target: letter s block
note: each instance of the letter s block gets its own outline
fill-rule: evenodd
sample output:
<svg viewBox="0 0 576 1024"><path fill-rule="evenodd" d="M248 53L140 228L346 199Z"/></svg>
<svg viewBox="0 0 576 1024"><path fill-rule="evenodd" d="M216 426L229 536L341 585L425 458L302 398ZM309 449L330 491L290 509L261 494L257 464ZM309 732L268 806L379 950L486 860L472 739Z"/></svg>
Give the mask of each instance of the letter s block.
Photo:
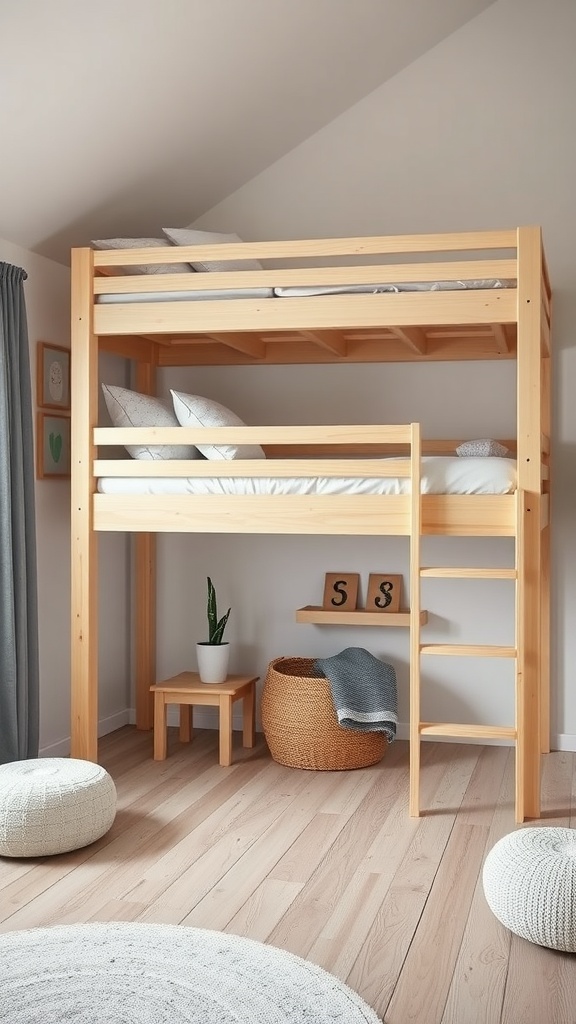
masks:
<svg viewBox="0 0 576 1024"><path fill-rule="evenodd" d="M322 609L336 611L341 610L346 611L355 610L357 606L359 583L359 573L326 573Z"/></svg>

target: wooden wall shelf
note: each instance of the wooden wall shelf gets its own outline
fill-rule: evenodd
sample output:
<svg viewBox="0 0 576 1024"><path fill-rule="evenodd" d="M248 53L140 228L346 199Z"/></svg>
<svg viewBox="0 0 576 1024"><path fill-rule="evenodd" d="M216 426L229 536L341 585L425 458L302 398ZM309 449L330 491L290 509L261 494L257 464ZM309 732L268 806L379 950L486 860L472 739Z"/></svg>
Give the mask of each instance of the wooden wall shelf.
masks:
<svg viewBox="0 0 576 1024"><path fill-rule="evenodd" d="M324 609L319 606L306 606L296 610L296 621L302 623L360 626L376 626L409 627L410 621L410 610L403 610L394 613L388 612L376 612L359 609L351 611L335 611ZM420 612L420 624L425 625L428 620L428 613L425 609Z"/></svg>

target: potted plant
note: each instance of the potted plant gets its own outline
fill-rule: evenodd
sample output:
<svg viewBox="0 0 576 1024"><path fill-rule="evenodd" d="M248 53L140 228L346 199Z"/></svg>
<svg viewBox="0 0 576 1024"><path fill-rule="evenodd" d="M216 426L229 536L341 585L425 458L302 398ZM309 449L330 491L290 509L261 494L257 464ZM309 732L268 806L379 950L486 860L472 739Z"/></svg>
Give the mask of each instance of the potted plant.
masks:
<svg viewBox="0 0 576 1024"><path fill-rule="evenodd" d="M231 610L231 608L220 618L218 618L217 601L215 588L210 577L207 577L207 586L208 590L207 601L208 640L199 642L196 645L199 677L203 683L219 683L225 680L228 672L229 650L229 642L222 640Z"/></svg>

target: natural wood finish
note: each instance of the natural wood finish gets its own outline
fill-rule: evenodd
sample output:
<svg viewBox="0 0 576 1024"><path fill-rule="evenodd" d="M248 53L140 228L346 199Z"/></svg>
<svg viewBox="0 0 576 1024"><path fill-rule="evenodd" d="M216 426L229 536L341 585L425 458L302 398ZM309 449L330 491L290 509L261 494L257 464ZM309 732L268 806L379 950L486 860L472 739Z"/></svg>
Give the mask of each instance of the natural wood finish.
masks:
<svg viewBox="0 0 576 1024"><path fill-rule="evenodd" d="M399 612L402 593L403 579L402 574L383 574L369 573L366 606L366 610L379 611L385 614L391 614ZM388 598L388 604L384 603Z"/></svg>
<svg viewBox="0 0 576 1024"><path fill-rule="evenodd" d="M154 720L153 698L149 691L150 684L156 679L156 592L157 588L156 561L157 546L155 533L137 533L133 539L134 551L134 592L135 620L134 626L135 640L135 700L136 722L138 728L147 730L153 727ZM152 395L155 391L155 366L148 362L139 362L136 366L136 388L140 392Z"/></svg>
<svg viewBox="0 0 576 1024"><path fill-rule="evenodd" d="M574 955L548 950L511 935L492 914L483 895L481 872L485 855L502 836L514 830L514 761L510 747L422 742L422 799L431 812L419 818L407 817L408 743L396 740L380 763L367 769L338 773L301 771L274 763L259 735L254 749L234 746L234 762L228 769L217 765L217 731L199 730L193 744L180 744L177 729L169 728L169 758L162 763L152 760L152 737L129 726L100 740L100 756L118 790L118 812L111 831L91 846L56 857L34 860L3 859L0 875L0 930L5 931L89 921L151 921L214 928L280 947L320 965L354 988L386 1024L520 1024L570 1021L576 995ZM542 824L568 827L576 816L576 754L556 751L543 761Z"/></svg>
<svg viewBox="0 0 576 1024"><path fill-rule="evenodd" d="M356 609L352 611L336 611L324 609L318 606L306 606L296 611L296 621L302 623L338 625L401 627L410 627L410 610L403 610L393 613L382 613L364 609ZM424 625L428 620L428 613L425 609L420 611L420 624Z"/></svg>
<svg viewBox="0 0 576 1024"><path fill-rule="evenodd" d="M95 532L121 529L146 536L160 531L402 536L410 537L410 642L412 767L410 793L412 814L425 799L425 774L420 775L420 657L425 653L516 658L516 813L519 821L539 815L540 752L549 744L550 564L549 503L550 481L550 287L539 227L514 230L339 239L315 239L167 249L74 252L72 362L80 367L74 395L80 468L73 461L73 526L80 538L72 550L86 576L73 592L73 686L83 740L95 749L97 663L95 633ZM370 467L363 454L409 454L410 493L405 495L127 495L95 493L99 474L137 476L139 469L125 460L95 460L95 445L137 443L196 443L201 433L177 428L162 431L93 429L98 390L95 333L103 351L116 351L137 361L144 381L154 367L460 360L517 360L517 442L506 446L517 453L517 492L504 495L420 495L420 443L418 426L366 426L225 428L208 435L226 443L260 443L272 461L195 467L184 462L152 466L153 477L267 475L276 465L279 475L337 474L337 459L327 464L329 456L353 454L353 476L400 474L400 466ZM421 576L455 579L511 579L515 584L515 639L512 645L421 645ZM515 569L421 568L421 535L514 538ZM143 262L172 263L194 259L272 259L282 266L238 273L156 275L167 302L96 302L105 292L143 294L150 284L140 276L107 272ZM176 301L172 293L229 287L337 285L367 284L373 293L292 297L288 300ZM374 293L376 284L470 279L501 278L505 288ZM137 541L139 571L147 582L136 619L140 638L152 628L153 541ZM153 659L153 637L140 656L139 702ZM441 454L454 451L454 442L437 442ZM81 644L90 633L90 660ZM83 749L73 734L73 752Z"/></svg>
<svg viewBox="0 0 576 1024"><path fill-rule="evenodd" d="M328 611L335 612L340 611L356 611L360 579L359 573L326 573L325 578L322 608Z"/></svg>
<svg viewBox="0 0 576 1024"><path fill-rule="evenodd" d="M72 398L71 409L71 718L71 747L75 757L97 761L98 750L98 537L93 520L93 497L96 487L92 472L92 464L96 454L93 438L93 430L97 422L98 343L93 331L92 305L90 299L90 281L93 274L93 253L89 250L82 250L73 257L71 272L71 329L72 345L70 386ZM84 396L82 403L75 400L78 395Z"/></svg>
<svg viewBox="0 0 576 1024"><path fill-rule="evenodd" d="M232 706L238 699L243 701L243 746L250 748L255 744L255 685L259 676L229 675L224 683L203 683L196 672L184 671L171 678L152 685L150 690L154 698L154 760L165 760L167 755L167 710L169 705L176 704L180 705L180 741L190 741L192 737L192 718L194 706L216 706L219 710L219 765L230 766L232 762Z"/></svg>

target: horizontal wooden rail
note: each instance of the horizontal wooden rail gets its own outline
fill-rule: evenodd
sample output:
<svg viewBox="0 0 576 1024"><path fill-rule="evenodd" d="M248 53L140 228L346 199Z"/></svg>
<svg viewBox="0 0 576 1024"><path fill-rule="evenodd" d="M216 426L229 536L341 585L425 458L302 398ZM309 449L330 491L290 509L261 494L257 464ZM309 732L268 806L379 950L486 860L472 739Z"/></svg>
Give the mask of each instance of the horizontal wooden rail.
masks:
<svg viewBox="0 0 576 1024"><path fill-rule="evenodd" d="M486 740L491 739L516 739L517 734L516 729L512 727L456 724L452 723L420 723L419 732L423 735L443 736Z"/></svg>
<svg viewBox="0 0 576 1024"><path fill-rule="evenodd" d="M92 475L99 477L161 478L186 477L210 478L217 477L250 477L259 478L320 477L397 478L410 477L410 463L403 459L345 460L339 459L323 460L314 458L307 460L145 460L121 459L95 460Z"/></svg>
<svg viewBox="0 0 576 1024"><path fill-rule="evenodd" d="M505 658L517 658L517 649L512 646L495 645L463 644L426 644L420 646L421 654L432 655L470 657Z"/></svg>
<svg viewBox="0 0 576 1024"><path fill-rule="evenodd" d="M279 444L292 443L308 446L324 443L336 446L347 445L355 440L366 443L397 445L410 442L410 425L344 425L310 426L296 426L188 427L94 427L94 441L95 445L156 444L251 444L269 441Z"/></svg>

